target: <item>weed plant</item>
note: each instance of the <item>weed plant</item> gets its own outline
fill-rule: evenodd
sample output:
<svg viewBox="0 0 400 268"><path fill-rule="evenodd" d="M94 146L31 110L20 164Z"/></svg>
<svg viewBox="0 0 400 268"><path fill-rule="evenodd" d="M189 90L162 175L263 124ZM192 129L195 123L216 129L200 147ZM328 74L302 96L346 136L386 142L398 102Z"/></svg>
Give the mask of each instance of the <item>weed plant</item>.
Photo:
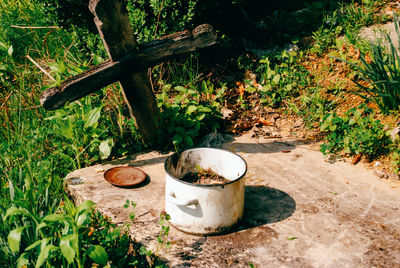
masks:
<svg viewBox="0 0 400 268"><path fill-rule="evenodd" d="M361 66L346 60L338 59L348 63L354 68L359 78L366 82L367 86L356 80L353 80L364 93L359 93L360 96L369 101L376 103L377 105L383 113L387 113L391 110L398 110L400 107L400 70L399 66L400 62L400 57L399 53L400 45L396 48L388 33L383 33L389 45L387 49L383 44L371 42L371 58L361 51L360 56ZM394 23L397 36L400 37L398 16L394 15Z"/></svg>
<svg viewBox="0 0 400 268"><path fill-rule="evenodd" d="M259 91L261 96L261 102L272 106L273 107L279 107L284 101L288 101L292 98L298 97L301 91L310 83L310 79L308 71L306 70L299 64L302 54L294 51L289 52L283 51L282 53L274 54L261 60L257 71L260 75L260 79L262 87ZM256 88L250 86L246 89L251 92L257 90Z"/></svg>
<svg viewBox="0 0 400 268"><path fill-rule="evenodd" d="M221 116L220 112L223 101L223 95L226 89L224 85L216 87L209 81L204 81L194 86L192 85L187 87L179 86L172 88L170 84L163 85L162 92L157 95L159 106L162 110L161 119L163 126L167 131L163 138L167 140L162 144L168 144L167 141L171 141L177 152L187 148L193 147L199 140L198 138L219 128L218 120Z"/></svg>
<svg viewBox="0 0 400 268"><path fill-rule="evenodd" d="M325 153L338 153L342 151L348 155L361 154L365 155L368 159L372 160L378 156L387 153L389 148L390 140L386 133L383 126L379 120L375 120L370 113L373 111L365 105L361 111L362 107L350 109L345 116L341 117L337 116L336 113L326 115L320 125L321 131L326 132L327 134L326 141L321 147L321 152Z"/></svg>

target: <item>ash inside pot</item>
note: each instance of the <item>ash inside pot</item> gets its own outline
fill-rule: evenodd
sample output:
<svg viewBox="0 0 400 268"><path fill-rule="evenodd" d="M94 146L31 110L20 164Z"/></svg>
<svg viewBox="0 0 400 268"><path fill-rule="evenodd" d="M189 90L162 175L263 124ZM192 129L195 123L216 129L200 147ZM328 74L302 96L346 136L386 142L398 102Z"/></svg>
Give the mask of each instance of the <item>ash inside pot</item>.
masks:
<svg viewBox="0 0 400 268"><path fill-rule="evenodd" d="M191 183L203 185L214 185L223 184L228 182L230 181L214 172L210 169L204 170L201 169L197 172L190 172L184 175L180 180Z"/></svg>

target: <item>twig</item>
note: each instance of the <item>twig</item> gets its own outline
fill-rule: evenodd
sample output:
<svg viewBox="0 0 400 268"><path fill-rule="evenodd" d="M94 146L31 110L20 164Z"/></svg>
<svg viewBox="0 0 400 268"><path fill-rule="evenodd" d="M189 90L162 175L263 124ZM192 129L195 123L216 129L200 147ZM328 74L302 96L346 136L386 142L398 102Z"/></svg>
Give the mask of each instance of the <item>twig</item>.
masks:
<svg viewBox="0 0 400 268"><path fill-rule="evenodd" d="M59 29L63 27L55 26L23 26L15 25L11 25L12 28L27 29Z"/></svg>
<svg viewBox="0 0 400 268"><path fill-rule="evenodd" d="M153 38L154 37L155 37L157 33L158 25L159 25L160 17L164 2L164 0L162 0L158 16L157 21L157 23L155 29Z"/></svg>
<svg viewBox="0 0 400 268"><path fill-rule="evenodd" d="M37 67L52 80L56 82L58 81L49 74L51 73L49 73L44 69L34 60L28 55L25 56Z"/></svg>
<svg viewBox="0 0 400 268"><path fill-rule="evenodd" d="M11 96L13 93L12 91L5 99L3 102L2 107L1 105L0 110L3 110L3 108L6 104L8 100Z"/></svg>

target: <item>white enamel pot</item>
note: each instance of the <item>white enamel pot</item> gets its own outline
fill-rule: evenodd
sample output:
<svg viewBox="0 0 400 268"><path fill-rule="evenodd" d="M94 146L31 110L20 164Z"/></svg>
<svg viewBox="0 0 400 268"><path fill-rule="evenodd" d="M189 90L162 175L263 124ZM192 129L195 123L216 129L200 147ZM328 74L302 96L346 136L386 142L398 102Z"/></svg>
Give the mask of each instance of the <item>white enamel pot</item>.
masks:
<svg viewBox="0 0 400 268"><path fill-rule="evenodd" d="M212 148L197 148L184 151L178 156L176 153L170 156L165 162L166 179L165 198L165 211L171 216L170 223L179 230L189 233L203 235L206 234L214 234L224 232L228 230L240 220L243 214L244 206L244 176L247 170L247 165L243 158L231 152L225 150ZM206 170L210 169L219 175L225 177L229 182L223 184L213 185L203 185L191 183L180 180L183 176L189 172L197 172L199 167Z"/></svg>

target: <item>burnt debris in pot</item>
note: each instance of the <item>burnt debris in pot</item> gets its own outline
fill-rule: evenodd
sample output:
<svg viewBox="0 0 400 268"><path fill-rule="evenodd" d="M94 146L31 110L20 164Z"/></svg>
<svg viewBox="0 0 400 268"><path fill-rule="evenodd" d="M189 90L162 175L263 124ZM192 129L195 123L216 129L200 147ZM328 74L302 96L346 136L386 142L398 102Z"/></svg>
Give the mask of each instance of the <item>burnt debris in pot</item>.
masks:
<svg viewBox="0 0 400 268"><path fill-rule="evenodd" d="M230 181L214 172L210 169L205 170L199 169L199 171L197 172L190 172L184 175L180 180L191 183L205 185L214 185L223 184L228 182Z"/></svg>
<svg viewBox="0 0 400 268"><path fill-rule="evenodd" d="M180 154L175 154L170 157L166 162L166 167L175 178L181 180L185 182L202 185L220 185L229 182L229 180L222 176L218 174L210 168L204 168L199 165L201 161L201 156L195 153L191 152L184 152Z"/></svg>

